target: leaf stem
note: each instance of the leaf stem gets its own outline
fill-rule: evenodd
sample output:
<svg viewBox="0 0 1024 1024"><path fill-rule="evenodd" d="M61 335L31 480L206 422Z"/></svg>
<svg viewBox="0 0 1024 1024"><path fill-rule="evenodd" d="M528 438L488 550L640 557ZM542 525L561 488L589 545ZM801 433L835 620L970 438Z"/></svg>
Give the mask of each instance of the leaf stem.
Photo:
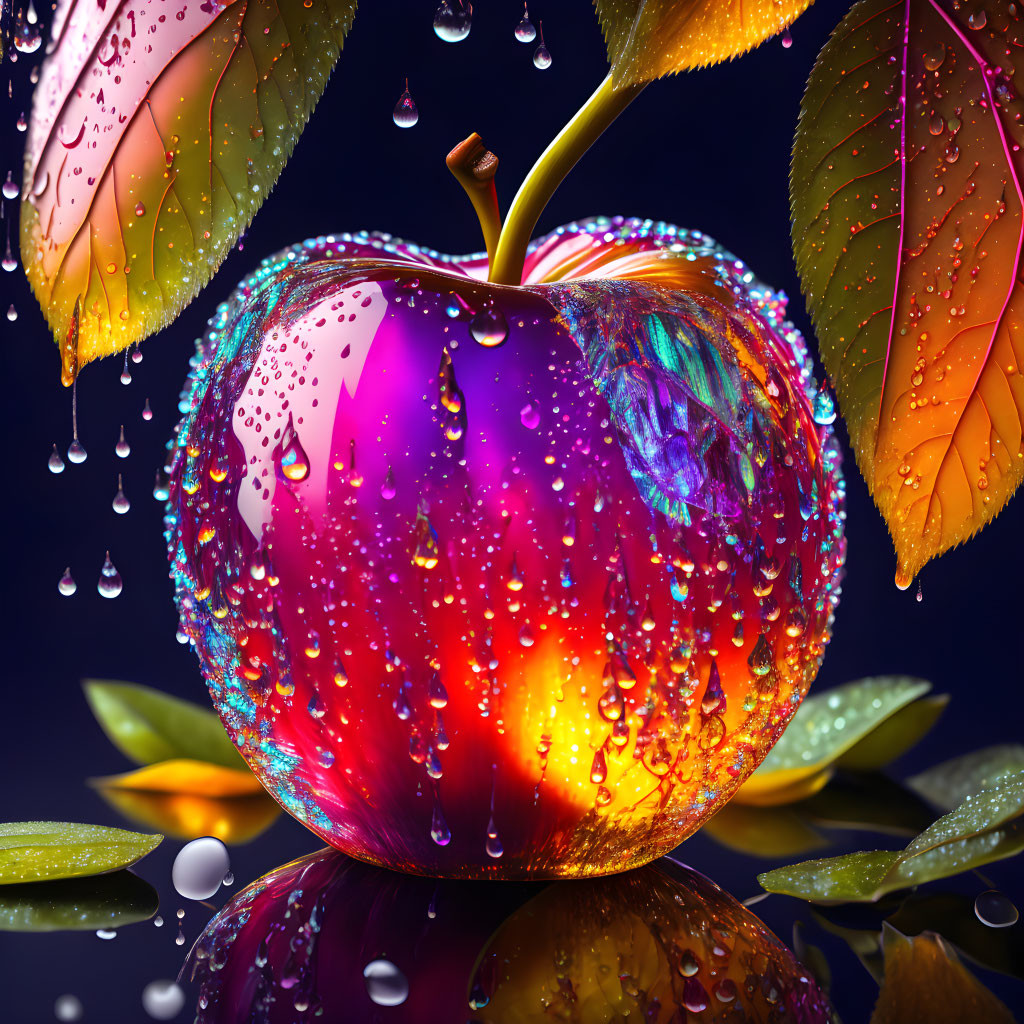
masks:
<svg viewBox="0 0 1024 1024"><path fill-rule="evenodd" d="M447 166L470 198L479 221L489 259L493 263L501 229L501 214L493 180L498 166L498 158L484 146L478 133L474 133L450 151L446 159Z"/></svg>
<svg viewBox="0 0 1024 1024"><path fill-rule="evenodd" d="M582 156L624 109L636 98L646 83L615 88L610 72L597 89L542 154L524 180L513 202L501 231L491 265L489 280L495 283L510 285L520 285L527 249L532 233L541 214L562 181Z"/></svg>

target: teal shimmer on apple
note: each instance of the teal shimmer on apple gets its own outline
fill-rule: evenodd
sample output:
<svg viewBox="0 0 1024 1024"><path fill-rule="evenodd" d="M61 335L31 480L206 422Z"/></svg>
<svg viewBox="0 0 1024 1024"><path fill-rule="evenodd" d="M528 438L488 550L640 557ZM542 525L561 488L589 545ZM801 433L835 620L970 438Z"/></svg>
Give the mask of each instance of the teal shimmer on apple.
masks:
<svg viewBox="0 0 1024 1024"><path fill-rule="evenodd" d="M785 317L785 300L706 236L659 223L618 218L570 225L532 243L520 287L487 283L487 257L451 258L379 235L321 236L271 258L239 286L199 341L172 451L166 537L183 631L195 645L216 708L243 757L282 805L331 844L361 859L413 872L460 877L551 877L609 873L640 865L678 845L729 798L780 736L817 671L831 627L845 550L839 453L829 426L814 422L815 387L802 339Z"/></svg>

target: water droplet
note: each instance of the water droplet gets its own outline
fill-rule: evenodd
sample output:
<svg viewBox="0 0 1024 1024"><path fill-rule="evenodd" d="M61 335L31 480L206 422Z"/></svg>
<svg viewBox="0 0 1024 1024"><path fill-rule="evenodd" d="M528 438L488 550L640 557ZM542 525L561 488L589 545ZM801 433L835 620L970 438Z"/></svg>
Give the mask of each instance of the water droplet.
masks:
<svg viewBox="0 0 1024 1024"><path fill-rule="evenodd" d="M120 595L123 588L122 578L113 564L108 550L101 570L101 574L97 584L98 593L105 598L112 599Z"/></svg>
<svg viewBox="0 0 1024 1024"><path fill-rule="evenodd" d="M985 27L987 23L987 15L984 9L978 9L970 14L967 20L969 25L972 30L979 30Z"/></svg>
<svg viewBox="0 0 1024 1024"><path fill-rule="evenodd" d="M126 514L130 508L130 502L124 492L121 473L118 476L118 488L112 502L112 507L115 512L120 515Z"/></svg>
<svg viewBox="0 0 1024 1024"><path fill-rule="evenodd" d="M398 1006L405 1002L409 994L409 984L407 978L397 966L388 960L382 958L371 961L363 969L364 981L369 999L379 1006Z"/></svg>
<svg viewBox="0 0 1024 1024"><path fill-rule="evenodd" d="M67 597L73 595L77 590L77 585L71 573L70 567L67 567L60 579L57 586L60 594Z"/></svg>
<svg viewBox="0 0 1024 1024"><path fill-rule="evenodd" d="M462 0L442 0L435 13L433 24L434 31L441 40L450 43L462 41L469 35L472 24L470 11L471 7Z"/></svg>
<svg viewBox="0 0 1024 1024"><path fill-rule="evenodd" d="M7 319L12 322L17 321L18 315L16 308L13 303L9 307L7 311Z"/></svg>
<svg viewBox="0 0 1024 1024"><path fill-rule="evenodd" d="M308 477L310 470L308 457L300 442L294 427L290 413L289 420L277 450L277 462L281 475L292 482L301 482Z"/></svg>
<svg viewBox="0 0 1024 1024"><path fill-rule="evenodd" d="M783 29L781 36L781 44L784 49L789 49L793 46L793 41L789 26Z"/></svg>
<svg viewBox="0 0 1024 1024"><path fill-rule="evenodd" d="M2 193L5 199L14 200L19 194L19 186L12 178L12 172L9 170L6 178L2 186Z"/></svg>
<svg viewBox="0 0 1024 1024"><path fill-rule="evenodd" d="M919 578L916 594L916 602L923 602L923 590L921 581Z"/></svg>
<svg viewBox="0 0 1024 1024"><path fill-rule="evenodd" d="M95 934L101 939L107 941L114 940L117 936L117 931L110 929L98 929Z"/></svg>
<svg viewBox="0 0 1024 1024"><path fill-rule="evenodd" d="M19 117L16 123L16 127L19 132L23 132L27 131L27 120L24 112L22 112Z"/></svg>
<svg viewBox="0 0 1024 1024"><path fill-rule="evenodd" d="M184 898L195 900L209 899L218 891L231 864L227 848L219 839L208 836L188 842L178 853L172 867L172 880L175 890Z"/></svg>
<svg viewBox="0 0 1024 1024"><path fill-rule="evenodd" d="M57 998L54 1004L54 1016L58 1021L71 1022L80 1020L83 1016L84 1008L80 1000L72 994L65 994Z"/></svg>
<svg viewBox="0 0 1024 1024"><path fill-rule="evenodd" d="M528 402L521 410L520 415L522 425L528 429L534 430L539 426L540 420L540 416L538 410L532 402Z"/></svg>
<svg viewBox="0 0 1024 1024"><path fill-rule="evenodd" d="M63 472L65 468L65 464L58 451L55 442L48 460L47 465L50 472L54 474L59 474Z"/></svg>
<svg viewBox="0 0 1024 1024"><path fill-rule="evenodd" d="M41 29L37 23L33 24L23 12L19 12L12 35L14 44L17 51L26 54L34 53L39 47L42 41Z"/></svg>
<svg viewBox="0 0 1024 1024"><path fill-rule="evenodd" d="M500 309L491 306L483 309L474 316L469 324L469 331L472 338L481 345L485 347L495 347L501 345L508 337L508 326L506 318Z"/></svg>
<svg viewBox="0 0 1024 1024"><path fill-rule="evenodd" d="M395 106L393 113L394 123L401 128L410 128L416 125L419 118L418 109L408 89L408 83L406 79L406 87Z"/></svg>
<svg viewBox="0 0 1024 1024"><path fill-rule="evenodd" d="M86 450L80 441L76 437L69 446L67 452L68 460L74 464L80 464L85 462L88 456Z"/></svg>
<svg viewBox="0 0 1024 1024"><path fill-rule="evenodd" d="M124 426L121 424L119 439L115 446L115 452L118 457L122 459L128 457L131 451L130 445L127 442L125 437Z"/></svg>
<svg viewBox="0 0 1024 1024"><path fill-rule="evenodd" d="M396 485L393 470L389 465L384 481L381 486L380 492L382 497L386 500L390 500L394 498L396 494Z"/></svg>
<svg viewBox="0 0 1024 1024"><path fill-rule="evenodd" d="M136 216L141 217L145 215L146 209L144 203L140 201L136 204L135 211Z"/></svg>
<svg viewBox="0 0 1024 1024"><path fill-rule="evenodd" d="M485 848L487 855L494 859L498 859L502 857L503 853L503 846L497 831L492 810L487 829Z"/></svg>
<svg viewBox="0 0 1024 1024"><path fill-rule="evenodd" d="M433 808L431 828L431 837L434 843L439 846L444 846L448 845L451 839L451 833L443 814L439 801L435 798L434 808Z"/></svg>
<svg viewBox="0 0 1024 1024"><path fill-rule="evenodd" d="M816 392L813 403L813 420L820 425L829 425L835 422L836 416L835 404L827 384L823 384Z"/></svg>
<svg viewBox="0 0 1024 1024"><path fill-rule="evenodd" d="M534 52L533 59L534 66L540 69L546 69L550 67L552 62L552 57L544 41L543 26L543 21L539 22L540 32L540 43Z"/></svg>
<svg viewBox="0 0 1024 1024"><path fill-rule="evenodd" d="M976 915L983 924L993 928L1005 928L1016 924L1019 918L1019 911L1012 901L1002 893L996 890L990 890L980 894L976 899L974 907Z"/></svg>
<svg viewBox="0 0 1024 1024"><path fill-rule="evenodd" d="M158 915L153 918L153 925L158 928L162 927L164 923L163 916Z"/></svg>
<svg viewBox="0 0 1024 1024"><path fill-rule="evenodd" d="M144 421L151 421L153 416L149 399L148 397L145 401L141 416Z"/></svg>
<svg viewBox="0 0 1024 1024"><path fill-rule="evenodd" d="M155 476L153 489L152 493L155 500L163 502L168 500L169 496L169 487L168 478L158 470Z"/></svg>
<svg viewBox="0 0 1024 1024"><path fill-rule="evenodd" d="M230 887L234 882L234 876L232 872L228 871L225 875L222 884L227 887Z"/></svg>
<svg viewBox="0 0 1024 1024"><path fill-rule="evenodd" d="M524 2L524 13L522 18L516 26L514 31L515 37L520 43L530 43L535 39L537 34L536 29L530 20L527 6Z"/></svg>
<svg viewBox="0 0 1024 1024"><path fill-rule="evenodd" d="M146 1013L155 1020L171 1020L178 1016L185 1004L185 994L181 987L171 980L157 980L147 984L142 993L142 1005Z"/></svg>

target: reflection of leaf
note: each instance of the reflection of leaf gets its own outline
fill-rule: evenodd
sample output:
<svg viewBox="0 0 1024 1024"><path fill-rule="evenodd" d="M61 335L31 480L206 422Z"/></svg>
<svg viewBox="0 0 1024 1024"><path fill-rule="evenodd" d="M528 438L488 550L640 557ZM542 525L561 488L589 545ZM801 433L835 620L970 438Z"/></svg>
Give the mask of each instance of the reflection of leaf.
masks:
<svg viewBox="0 0 1024 1024"><path fill-rule="evenodd" d="M994 786L967 798L958 808L941 818L917 837L902 851L869 851L802 863L764 873L758 878L765 889L819 902L876 900L885 893L961 873L1016 854L1024 848L1024 772L1002 780Z"/></svg>
<svg viewBox="0 0 1024 1024"><path fill-rule="evenodd" d="M860 467L893 536L902 586L930 559L971 536L999 512L1024 476L1021 448L1024 381L1019 325L1024 312L1021 278L1022 198L1017 150L1024 136L1020 90L1011 84L1024 68L1022 11L1008 4L985 8L946 0L862 0L853 7L823 50L808 82L793 152L791 188L795 256L824 362L836 389Z"/></svg>
<svg viewBox="0 0 1024 1024"><path fill-rule="evenodd" d="M798 856L829 845L828 840L809 825L803 817L789 808L765 808L739 805L730 801L702 827L701 833L708 836L721 845L745 854L772 859Z"/></svg>
<svg viewBox="0 0 1024 1024"><path fill-rule="evenodd" d="M910 939L886 924L883 942L885 969L880 994L870 1024L913 1024L924 1021L934 1024L961 1024L969 1021L990 1024L1013 1024L1014 1018L1005 1005L964 968L952 950L937 936L926 933Z"/></svg>
<svg viewBox="0 0 1024 1024"><path fill-rule="evenodd" d="M131 760L142 765L174 758L191 758L237 769L245 765L216 715L211 711L148 687L129 683L89 680L83 684L90 707L109 738Z"/></svg>
<svg viewBox="0 0 1024 1024"><path fill-rule="evenodd" d="M595 0L616 85L645 82L684 70L717 63L743 54L790 24L811 5L812 0Z"/></svg>
<svg viewBox="0 0 1024 1024"><path fill-rule="evenodd" d="M44 821L0 824L0 884L7 884L94 875L129 866L148 854L160 844L163 835L146 835L102 826Z"/></svg>
<svg viewBox="0 0 1024 1024"><path fill-rule="evenodd" d="M1024 771L1024 745L1006 744L982 749L947 761L907 780L909 786L938 807L950 810L971 794L988 787L1007 775Z"/></svg>
<svg viewBox="0 0 1024 1024"><path fill-rule="evenodd" d="M176 838L189 839L210 835L232 844L249 842L267 829L279 815L281 808L264 790L256 778L246 769L230 769L202 762L173 760L142 768L129 773L92 780L92 784L110 805L135 823L160 830Z"/></svg>
<svg viewBox="0 0 1024 1024"><path fill-rule="evenodd" d="M39 932L61 930L83 930L114 929L151 918L157 910L159 901L156 889L132 873L124 870L88 879L73 879L0 886L0 931Z"/></svg>
<svg viewBox="0 0 1024 1024"><path fill-rule="evenodd" d="M834 780L823 791L790 808L819 826L864 830L897 835L912 836L927 828L934 818L934 814L924 802L898 784L882 775L850 776L841 775Z"/></svg>
<svg viewBox="0 0 1024 1024"><path fill-rule="evenodd" d="M787 803L810 796L827 782L835 762L862 742L875 729L930 689L930 683L909 677L893 676L868 678L813 695L805 699L782 736L759 767L740 788L733 802L763 805ZM919 722L908 719L905 724L914 732ZM898 737L890 735L890 742L899 743Z"/></svg>
<svg viewBox="0 0 1024 1024"><path fill-rule="evenodd" d="M820 926L846 943L868 973L877 983L881 983L883 973L882 958L880 945L881 939L880 925L867 927L856 927L844 922L835 920L821 911L812 909L811 914Z"/></svg>
<svg viewBox="0 0 1024 1024"><path fill-rule="evenodd" d="M124 0L98 6L83 0L61 0L56 10L53 52L46 58L36 91L27 145L22 223L22 257L31 283L59 344L67 336L80 301L79 323L63 353L64 381L69 382L78 365L124 348L167 324L212 276L273 185L323 89L355 11L355 0L236 0L203 4L173 0L158 18Z"/></svg>

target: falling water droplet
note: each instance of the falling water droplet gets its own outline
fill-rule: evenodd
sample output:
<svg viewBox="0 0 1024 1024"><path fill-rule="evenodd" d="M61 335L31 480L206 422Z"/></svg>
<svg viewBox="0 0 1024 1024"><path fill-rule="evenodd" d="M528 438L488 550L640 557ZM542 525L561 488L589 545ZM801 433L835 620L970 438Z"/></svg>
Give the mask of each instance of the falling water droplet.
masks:
<svg viewBox="0 0 1024 1024"><path fill-rule="evenodd" d="M98 593L105 598L112 599L120 595L123 588L122 578L113 564L108 550L101 570L101 574L97 584Z"/></svg>
<svg viewBox="0 0 1024 1024"><path fill-rule="evenodd" d="M19 194L19 187L17 183L12 180L12 172L9 170L6 178L2 186L2 193L5 199L14 200Z"/></svg>
<svg viewBox="0 0 1024 1024"><path fill-rule="evenodd" d="M183 927L179 924L177 934L175 940L175 944L179 946L183 946L185 942L185 936L183 931Z"/></svg>
<svg viewBox="0 0 1024 1024"><path fill-rule="evenodd" d="M71 574L70 566L65 569L65 570L58 583L58 590L61 595L68 597L73 595L77 590L77 585Z"/></svg>
<svg viewBox="0 0 1024 1024"><path fill-rule="evenodd" d="M469 331L471 336L476 342L485 347L496 347L500 345L508 338L508 326L506 318L500 309L491 306L483 309L474 316L469 324Z"/></svg>
<svg viewBox="0 0 1024 1024"><path fill-rule="evenodd" d="M125 354L123 368L119 378L121 383L126 386L132 382L132 376L128 364L128 353L126 350Z"/></svg>
<svg viewBox="0 0 1024 1024"><path fill-rule="evenodd" d="M168 500L169 496L169 484L167 476L159 471L157 471L155 477L153 489L152 493L155 500L163 502Z"/></svg>
<svg viewBox="0 0 1024 1024"><path fill-rule="evenodd" d="M145 401L141 416L144 421L148 421L152 420L153 415L150 404L149 397Z"/></svg>
<svg viewBox="0 0 1024 1024"><path fill-rule="evenodd" d="M498 859L502 857L503 853L503 845L498 834L492 811L487 828L487 833L485 847L486 853L493 859Z"/></svg>
<svg viewBox="0 0 1024 1024"><path fill-rule="evenodd" d="M515 37L520 43L530 43L535 39L537 34L536 29L530 20L526 3L524 3L524 13L522 18L516 26L514 31Z"/></svg>
<svg viewBox="0 0 1024 1024"><path fill-rule="evenodd" d="M146 1013L155 1020L172 1020L178 1016L185 1004L185 993L174 981L161 979L148 983L142 993L142 1005Z"/></svg>
<svg viewBox="0 0 1024 1024"><path fill-rule="evenodd" d="M919 603L923 601L923 590L921 581L919 578L916 594L916 599Z"/></svg>
<svg viewBox="0 0 1024 1024"><path fill-rule="evenodd" d="M19 12L12 35L14 44L17 51L26 54L34 53L41 46L42 36L38 23L33 24L23 12Z"/></svg>
<svg viewBox="0 0 1024 1024"><path fill-rule="evenodd" d="M118 474L118 488L112 502L112 507L115 512L120 515L126 514L130 508L130 502L124 492L121 474Z"/></svg>
<svg viewBox="0 0 1024 1024"><path fill-rule="evenodd" d="M393 121L399 128L410 128L416 125L419 118L418 109L410 94L408 87L408 81L406 78L406 86L393 111Z"/></svg>
<svg viewBox="0 0 1024 1024"><path fill-rule="evenodd" d="M552 62L552 57L544 41L543 26L543 21L539 22L540 34L540 43L534 52L533 59L534 66L540 69L546 69L550 67Z"/></svg>
<svg viewBox="0 0 1024 1024"><path fill-rule="evenodd" d="M434 31L441 40L450 43L462 41L469 35L472 26L470 8L463 0L442 0L435 13L433 24Z"/></svg>
<svg viewBox="0 0 1024 1024"><path fill-rule="evenodd" d="M409 994L409 983L403 972L394 964L386 959L380 958L369 962L362 970L367 993L372 1002L380 1006L398 1006L405 1002Z"/></svg>
<svg viewBox="0 0 1024 1024"><path fill-rule="evenodd" d="M7 311L7 319L12 322L17 320L18 316L17 310L13 303L9 307Z"/></svg>
<svg viewBox="0 0 1024 1024"><path fill-rule="evenodd" d="M140 364L143 360L143 354L140 347L137 345L131 352L131 361L135 364Z"/></svg>
<svg viewBox="0 0 1024 1024"><path fill-rule="evenodd" d="M297 436L290 413L287 426L278 449L278 464L281 475L288 480L294 482L300 482L306 479L310 473L309 459Z"/></svg>
<svg viewBox="0 0 1024 1024"><path fill-rule="evenodd" d="M71 1022L80 1020L83 1016L84 1008L80 1000L72 994L64 994L57 998L54 1004L54 1016L58 1021Z"/></svg>
<svg viewBox="0 0 1024 1024"><path fill-rule="evenodd" d="M87 458L87 454L86 449L76 437L70 444L67 451L68 460L74 464L80 464L85 462Z"/></svg>
<svg viewBox="0 0 1024 1024"><path fill-rule="evenodd" d="M835 405L827 384L823 384L816 392L813 403L813 420L820 425L829 425L835 422L836 416Z"/></svg>
<svg viewBox="0 0 1024 1024"><path fill-rule="evenodd" d="M50 472L54 474L59 474L63 472L65 468L65 464L58 451L55 442L48 460L47 465Z"/></svg>
<svg viewBox="0 0 1024 1024"><path fill-rule="evenodd" d="M786 49L792 48L793 43L793 39L788 25L783 31L781 35L781 45Z"/></svg>
<svg viewBox="0 0 1024 1024"><path fill-rule="evenodd" d="M16 123L16 127L19 132L23 132L27 131L27 120L24 112L22 112L19 117Z"/></svg>
<svg viewBox="0 0 1024 1024"><path fill-rule="evenodd" d="M1012 901L1002 893L996 890L990 890L980 894L976 899L974 907L976 915L981 922L989 927L996 928L1005 928L1016 924L1019 918L1019 911Z"/></svg>
<svg viewBox="0 0 1024 1024"><path fill-rule="evenodd" d="M115 446L115 452L118 457L123 459L129 456L131 450L130 446L126 440L123 425L121 425L119 439Z"/></svg>
<svg viewBox="0 0 1024 1024"><path fill-rule="evenodd" d="M434 843L439 846L444 846L448 845L451 839L451 833L443 814L439 801L435 797L435 801L432 815L431 832L431 837Z"/></svg>
<svg viewBox="0 0 1024 1024"><path fill-rule="evenodd" d="M2 259L0 259L0 267L7 272L13 272L17 267L17 261L12 252L10 240L10 219L8 219L8 226L5 253Z"/></svg>
<svg viewBox="0 0 1024 1024"><path fill-rule="evenodd" d="M227 848L219 839L208 836L188 842L177 854L172 867L172 882L176 891L184 898L195 900L209 899L218 891L230 867L230 860Z"/></svg>
<svg viewBox="0 0 1024 1024"><path fill-rule="evenodd" d="M394 498L396 494L396 487L393 469L389 466L383 483L381 487L381 496L386 500L390 500Z"/></svg>

